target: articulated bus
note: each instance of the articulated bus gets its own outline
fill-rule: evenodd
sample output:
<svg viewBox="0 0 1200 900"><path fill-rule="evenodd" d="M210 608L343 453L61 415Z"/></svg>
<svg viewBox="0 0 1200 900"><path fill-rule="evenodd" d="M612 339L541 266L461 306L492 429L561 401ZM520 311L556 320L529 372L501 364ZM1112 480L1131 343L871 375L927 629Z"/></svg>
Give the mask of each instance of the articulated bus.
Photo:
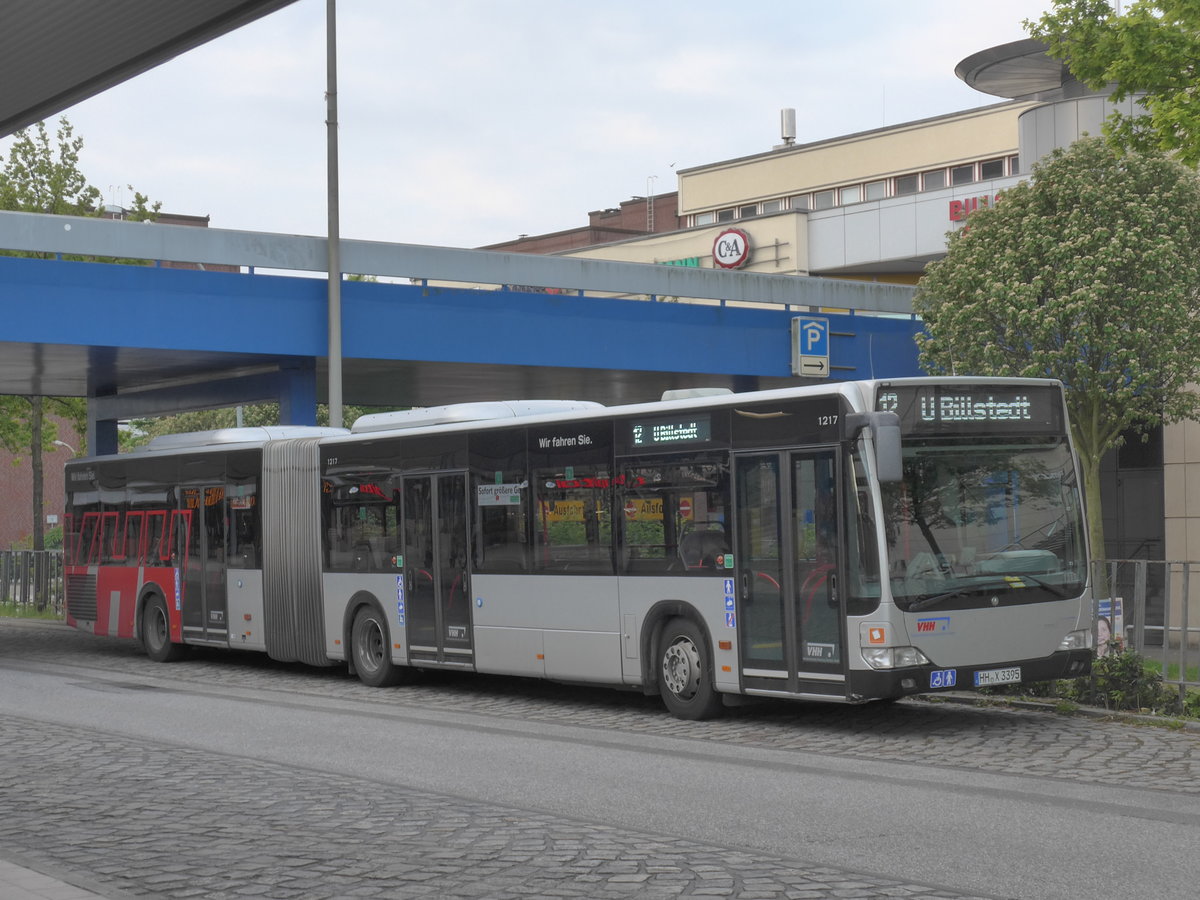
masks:
<svg viewBox="0 0 1200 900"><path fill-rule="evenodd" d="M365 416L350 429L248 428L157 438L139 452L74 461L67 466L67 613L70 624L94 634L137 638L156 661L176 660L190 644L238 648L314 665L345 665L369 686L395 684L424 669L453 669L624 687L660 695L671 714L704 719L748 695L857 703L931 692L1062 678L1087 673L1091 657L1091 604L1079 474L1069 439L1061 384L1042 380L921 378L837 383L749 393L700 395L618 407L570 401L480 402Z"/></svg>

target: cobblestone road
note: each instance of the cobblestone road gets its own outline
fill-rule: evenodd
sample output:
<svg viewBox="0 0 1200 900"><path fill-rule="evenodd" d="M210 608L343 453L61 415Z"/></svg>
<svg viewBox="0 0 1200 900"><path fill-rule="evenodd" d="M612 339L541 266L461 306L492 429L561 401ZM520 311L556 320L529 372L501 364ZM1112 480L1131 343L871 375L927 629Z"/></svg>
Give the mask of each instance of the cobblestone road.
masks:
<svg viewBox="0 0 1200 900"><path fill-rule="evenodd" d="M31 716L11 718L0 731L0 857L49 873L68 873L72 881L108 897L216 898L396 898L687 897L794 898L961 897L958 893L787 860L412 790L381 786L369 780L312 772L115 735L50 725ZM626 693L563 687L522 680L434 676L417 685L389 690L368 690L340 672L276 664L258 656L201 653L185 663L166 667L148 661L132 643L90 638L60 626L0 620L0 667L30 661L80 666L79 675L167 678L210 688L222 684L387 705L422 706L513 719L558 722L620 732L893 761L926 761L935 750L940 763L969 769L1131 785L1177 793L1200 794L1200 737L1193 733L996 707L973 708L906 701L889 707L855 708L767 705L735 710L726 719L696 724L670 719L656 701Z"/></svg>

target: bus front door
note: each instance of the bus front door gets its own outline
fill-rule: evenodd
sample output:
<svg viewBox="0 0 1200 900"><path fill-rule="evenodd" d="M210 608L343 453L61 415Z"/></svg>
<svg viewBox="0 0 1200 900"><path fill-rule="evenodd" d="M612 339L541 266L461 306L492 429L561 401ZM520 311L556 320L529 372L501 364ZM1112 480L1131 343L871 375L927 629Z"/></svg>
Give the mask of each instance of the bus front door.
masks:
<svg viewBox="0 0 1200 900"><path fill-rule="evenodd" d="M467 478L465 473L409 476L404 479L404 548L403 553L409 659L414 662L424 661L473 666L470 595L467 564Z"/></svg>
<svg viewBox="0 0 1200 900"><path fill-rule="evenodd" d="M738 629L744 690L778 693L843 696L846 690L843 616L838 587L842 561L839 551L838 458L833 448L816 450L739 454L735 463L737 542Z"/></svg>

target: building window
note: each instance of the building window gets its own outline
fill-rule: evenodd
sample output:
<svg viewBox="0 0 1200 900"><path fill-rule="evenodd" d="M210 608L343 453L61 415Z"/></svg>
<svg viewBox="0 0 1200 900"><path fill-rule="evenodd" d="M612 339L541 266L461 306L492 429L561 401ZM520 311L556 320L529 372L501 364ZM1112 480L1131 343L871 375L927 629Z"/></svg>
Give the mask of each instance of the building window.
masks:
<svg viewBox="0 0 1200 900"><path fill-rule="evenodd" d="M747 218L754 217L758 213L757 205L748 205L739 207L738 212L738 218Z"/></svg>
<svg viewBox="0 0 1200 900"><path fill-rule="evenodd" d="M1019 156L1014 155L1008 158L1009 168L1009 175L1017 175L1020 171L1020 163Z"/></svg>
<svg viewBox="0 0 1200 900"><path fill-rule="evenodd" d="M895 179L895 195L899 196L916 193L919 188L919 176L915 174L899 176Z"/></svg>
<svg viewBox="0 0 1200 900"><path fill-rule="evenodd" d="M951 170L951 181L952 185L959 185L971 183L975 181L975 168L974 164L967 164L954 167Z"/></svg>
<svg viewBox="0 0 1200 900"><path fill-rule="evenodd" d="M715 218L715 213L711 212L706 212L693 215L693 224L697 226L714 224Z"/></svg>
<svg viewBox="0 0 1200 900"><path fill-rule="evenodd" d="M733 220L735 211L731 208L717 211L717 222L728 222Z"/></svg>
<svg viewBox="0 0 1200 900"><path fill-rule="evenodd" d="M887 181L877 181L868 183L864 187L864 199L870 201L884 199L886 196Z"/></svg>
<svg viewBox="0 0 1200 900"><path fill-rule="evenodd" d="M797 195L790 198L790 208L793 210L810 210L810 200L809 195L804 194L802 195Z"/></svg>
<svg viewBox="0 0 1200 900"><path fill-rule="evenodd" d="M813 196L813 209L820 210L832 208L835 204L835 191L830 190L816 192Z"/></svg>
<svg viewBox="0 0 1200 900"><path fill-rule="evenodd" d="M840 203L843 205L860 202L861 198L861 185L846 186L840 190Z"/></svg>
<svg viewBox="0 0 1200 900"><path fill-rule="evenodd" d="M923 172L922 177L922 191L928 191L940 189L946 187L946 173L944 169Z"/></svg>
<svg viewBox="0 0 1200 900"><path fill-rule="evenodd" d="M1005 173L1005 159L984 160L980 165L981 171L981 180L986 180L1003 177Z"/></svg>
<svg viewBox="0 0 1200 900"><path fill-rule="evenodd" d="M764 201L762 205L762 211L764 214L780 212L783 208L783 201L779 199L774 200Z"/></svg>

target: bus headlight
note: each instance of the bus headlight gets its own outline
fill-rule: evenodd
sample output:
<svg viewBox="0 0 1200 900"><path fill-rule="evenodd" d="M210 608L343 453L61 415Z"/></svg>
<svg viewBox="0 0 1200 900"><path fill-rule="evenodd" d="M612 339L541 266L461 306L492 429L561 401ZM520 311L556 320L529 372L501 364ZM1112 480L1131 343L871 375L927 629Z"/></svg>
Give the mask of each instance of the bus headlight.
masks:
<svg viewBox="0 0 1200 900"><path fill-rule="evenodd" d="M1059 650L1069 651L1070 650L1087 649L1090 645L1090 632L1086 630L1073 631L1066 635L1060 643Z"/></svg>
<svg viewBox="0 0 1200 900"><path fill-rule="evenodd" d="M890 648L862 648L863 659L874 669L891 669L925 665L929 665L930 661L919 649L910 646Z"/></svg>

